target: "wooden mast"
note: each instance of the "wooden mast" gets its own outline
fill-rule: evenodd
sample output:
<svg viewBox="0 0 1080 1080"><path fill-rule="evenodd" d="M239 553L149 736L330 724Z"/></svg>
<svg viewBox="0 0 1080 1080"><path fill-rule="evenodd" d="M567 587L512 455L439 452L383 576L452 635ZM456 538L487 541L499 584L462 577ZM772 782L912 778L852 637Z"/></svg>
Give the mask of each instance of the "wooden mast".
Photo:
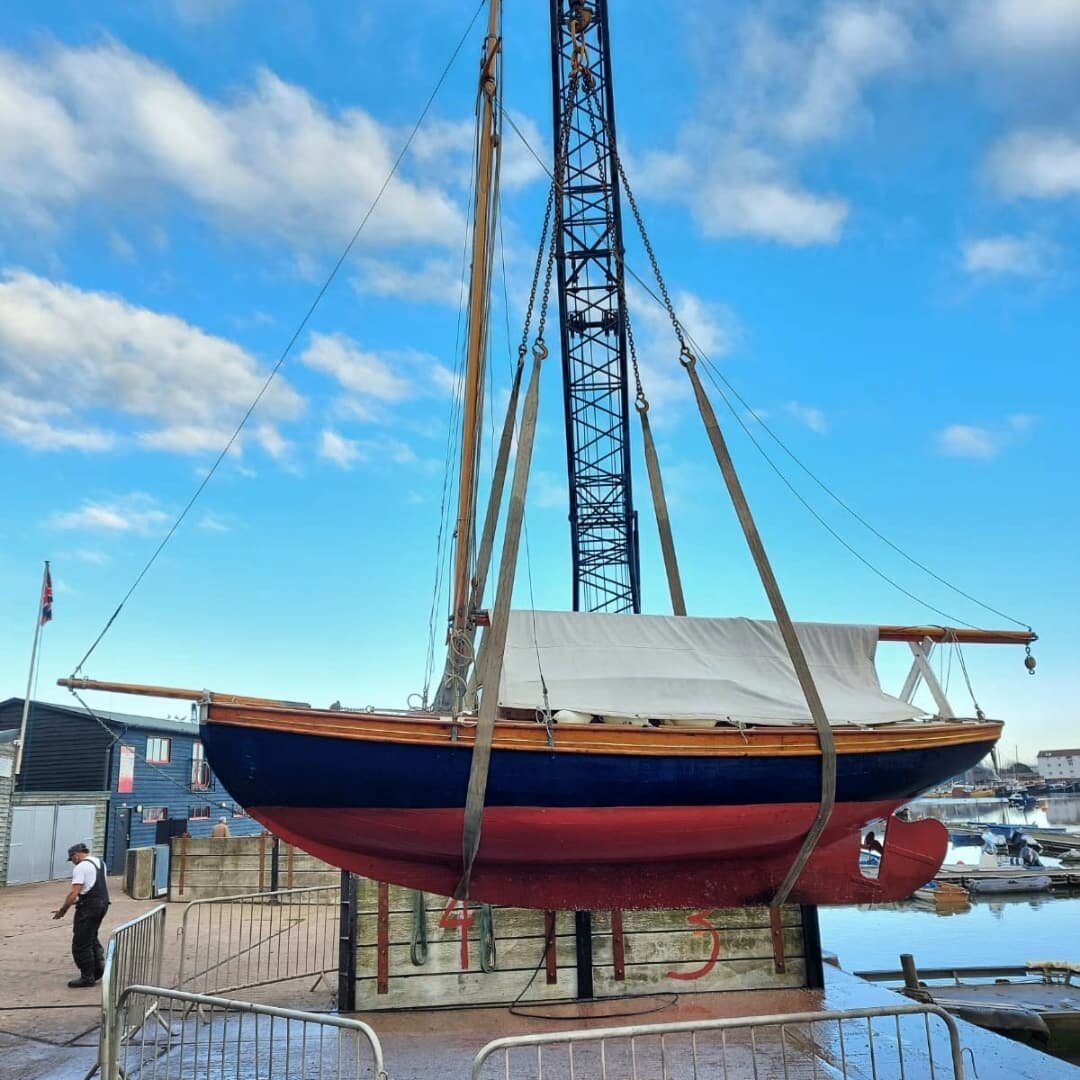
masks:
<svg viewBox="0 0 1080 1080"><path fill-rule="evenodd" d="M487 341L487 316L494 161L498 124L496 109L496 65L500 47L500 0L491 0L480 75L476 192L472 249L466 363L463 396L462 436L453 569L451 638L466 629L469 620L481 409L483 396L484 357Z"/></svg>

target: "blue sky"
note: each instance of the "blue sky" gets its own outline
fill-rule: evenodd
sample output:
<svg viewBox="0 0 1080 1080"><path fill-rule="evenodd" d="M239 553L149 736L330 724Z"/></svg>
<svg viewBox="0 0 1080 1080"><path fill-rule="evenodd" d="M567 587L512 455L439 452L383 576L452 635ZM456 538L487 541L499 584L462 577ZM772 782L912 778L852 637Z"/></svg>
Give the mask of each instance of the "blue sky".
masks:
<svg viewBox="0 0 1080 1080"><path fill-rule="evenodd" d="M968 649L965 655L982 708L1006 720L1008 753L1080 743L1075 618L1077 589L1077 247L1080 200L1080 8L1067 0L898 0L716 5L690 0L658 20L654 4L619 3L612 26L620 146L679 312L719 369L797 458L898 545L946 579L1040 632L1038 677L1025 675L1019 649ZM24 688L42 559L54 561L55 619L44 631L38 696L67 700L52 680L74 668L224 444L370 203L472 15L472 5L419 0L406 19L362 6L211 0L43 5L9 1L0 58L0 620L0 690L16 695ZM459 357L459 309L479 19L389 190L242 437L86 666L89 675L360 705L397 705L423 685L452 388ZM662 311L632 292L634 316L692 614L767 616L767 608L692 408ZM876 623L944 621L854 561L796 502L718 403L764 537L795 618ZM569 601L561 400L556 363L548 364L528 518L530 574L520 573L516 603L565 608ZM491 357L499 405L517 336L546 187L538 167L508 129L501 204L509 312L498 274ZM547 4L513 4L505 25L505 105L542 154L550 141ZM932 605L975 625L1009 625L927 577L861 528L774 447L775 458L818 512L877 568ZM647 610L667 611L642 467L637 468ZM902 646L881 647L883 681L897 687L906 669ZM967 699L955 661L949 690L959 708ZM628 261L645 275L641 246L628 241Z"/></svg>

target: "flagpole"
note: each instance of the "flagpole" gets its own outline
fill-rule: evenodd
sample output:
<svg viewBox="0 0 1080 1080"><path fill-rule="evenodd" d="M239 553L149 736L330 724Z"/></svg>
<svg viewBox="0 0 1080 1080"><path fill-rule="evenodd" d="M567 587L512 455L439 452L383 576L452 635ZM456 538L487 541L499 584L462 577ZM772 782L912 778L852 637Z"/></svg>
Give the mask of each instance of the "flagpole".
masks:
<svg viewBox="0 0 1080 1080"><path fill-rule="evenodd" d="M30 706L34 675L41 630L43 624L42 613L42 603L49 577L49 570L50 562L46 560L44 566L41 591L39 595L35 624L35 630L26 691L23 707L14 765L14 775L17 780L20 773Z"/></svg>

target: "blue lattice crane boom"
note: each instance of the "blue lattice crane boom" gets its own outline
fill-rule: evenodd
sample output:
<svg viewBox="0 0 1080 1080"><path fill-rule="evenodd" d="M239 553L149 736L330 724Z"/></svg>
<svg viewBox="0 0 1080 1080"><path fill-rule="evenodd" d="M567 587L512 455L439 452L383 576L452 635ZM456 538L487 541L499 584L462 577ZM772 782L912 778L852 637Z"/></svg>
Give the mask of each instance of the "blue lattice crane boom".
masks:
<svg viewBox="0 0 1080 1080"><path fill-rule="evenodd" d="M566 431L574 611L640 612L639 556L636 515L632 500L625 296L622 278L622 235L615 149L615 124L606 0L551 0L555 164L561 173L561 222L555 239Z"/></svg>

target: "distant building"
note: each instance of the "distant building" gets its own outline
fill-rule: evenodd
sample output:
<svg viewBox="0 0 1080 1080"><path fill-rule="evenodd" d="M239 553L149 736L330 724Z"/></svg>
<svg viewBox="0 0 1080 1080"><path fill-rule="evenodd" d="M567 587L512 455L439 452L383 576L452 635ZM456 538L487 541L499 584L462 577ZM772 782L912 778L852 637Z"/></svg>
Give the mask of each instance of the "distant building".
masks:
<svg viewBox="0 0 1080 1080"><path fill-rule="evenodd" d="M20 726L23 698L0 700L0 886L68 877L67 848L80 840L104 857L111 873L122 873L128 848L164 843L187 832L194 837L207 837L215 821L226 816L231 835L250 835L264 831L225 791L206 763L197 723L98 710L92 715L82 708L31 701L21 773L13 778L14 739Z"/></svg>
<svg viewBox="0 0 1080 1080"><path fill-rule="evenodd" d="M1036 767L1039 774L1044 780L1080 780L1080 748L1067 749L1040 750L1037 755Z"/></svg>

